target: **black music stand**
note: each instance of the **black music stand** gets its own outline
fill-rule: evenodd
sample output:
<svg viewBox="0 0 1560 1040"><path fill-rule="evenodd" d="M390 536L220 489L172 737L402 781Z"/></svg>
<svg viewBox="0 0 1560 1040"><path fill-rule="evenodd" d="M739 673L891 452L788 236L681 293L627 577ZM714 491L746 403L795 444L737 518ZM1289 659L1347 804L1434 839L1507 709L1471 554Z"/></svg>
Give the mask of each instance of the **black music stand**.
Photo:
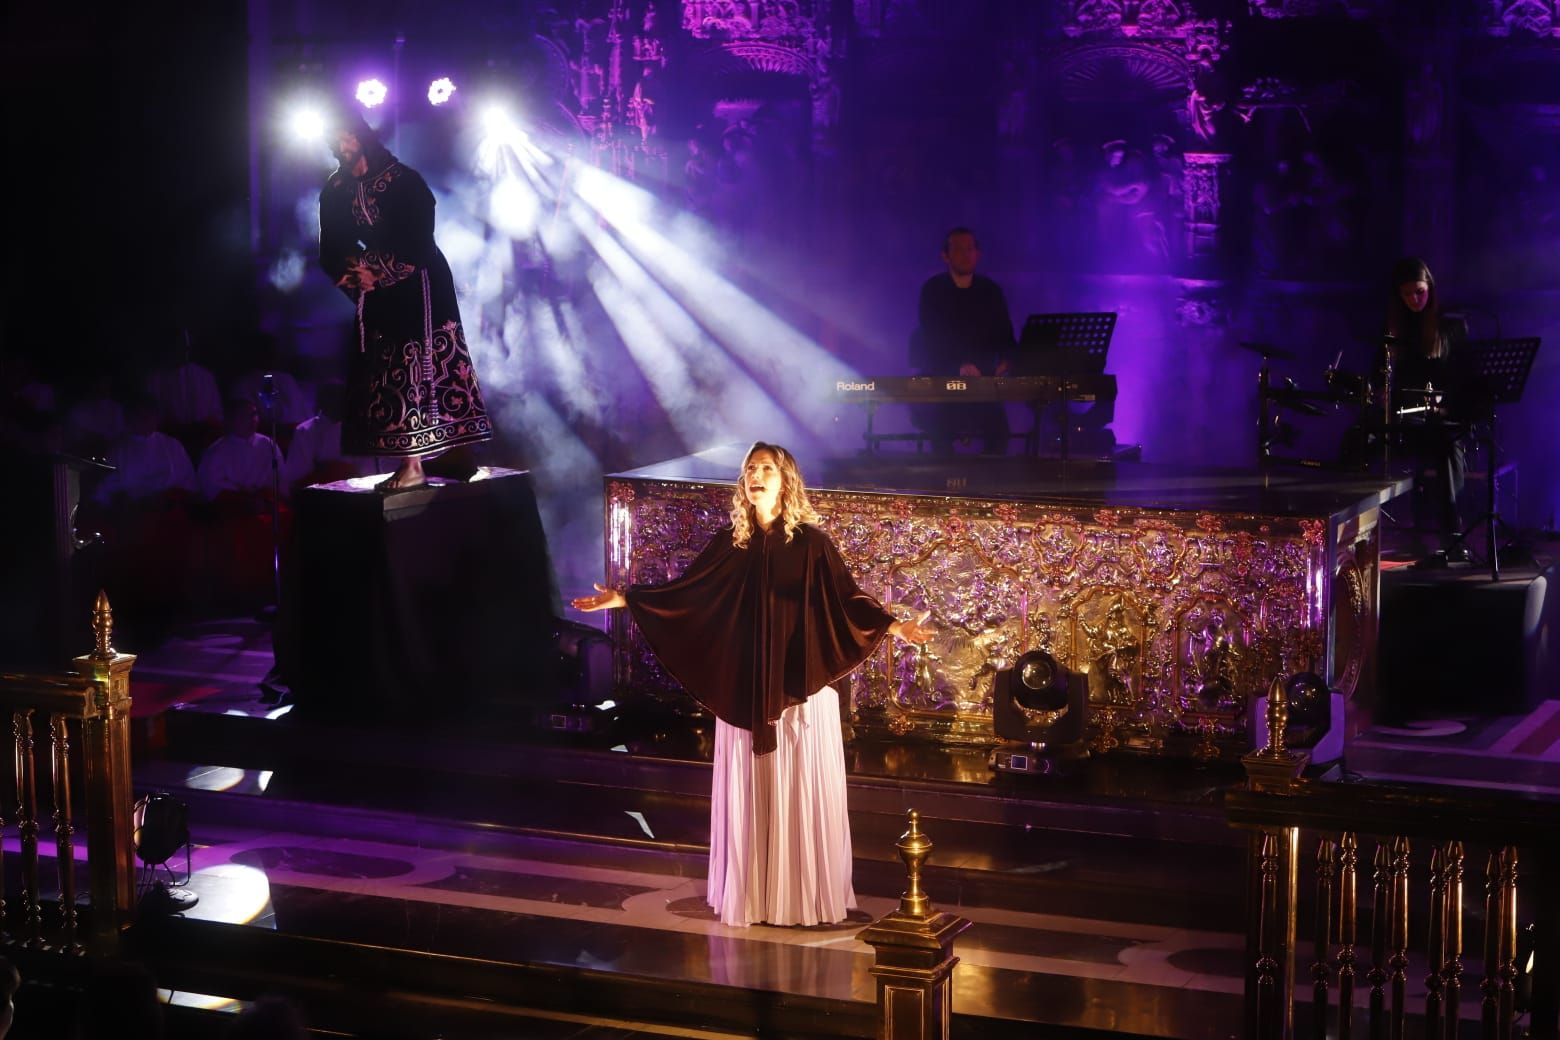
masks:
<svg viewBox="0 0 1560 1040"><path fill-rule="evenodd" d="M1058 375L1058 400L1062 409L1060 450L1062 461L1067 461L1069 452L1069 432L1072 422L1070 410L1073 388L1069 380L1075 377L1104 375L1108 351L1118 316L1116 312L1071 312L1031 315L1026 319L1019 341L1021 361L1015 358L1015 375ZM1035 413L1035 439L1038 452L1040 410L1037 406Z"/></svg>
<svg viewBox="0 0 1560 1040"><path fill-rule="evenodd" d="M1497 509L1497 485L1499 469L1496 409L1499 405L1519 402L1541 342L1539 337L1469 341L1462 348L1474 361L1474 366L1490 406L1486 437L1487 481L1486 511L1453 538L1451 546L1464 545L1469 535L1482 524L1486 527L1486 546L1492 582L1499 580L1499 528L1504 525Z"/></svg>

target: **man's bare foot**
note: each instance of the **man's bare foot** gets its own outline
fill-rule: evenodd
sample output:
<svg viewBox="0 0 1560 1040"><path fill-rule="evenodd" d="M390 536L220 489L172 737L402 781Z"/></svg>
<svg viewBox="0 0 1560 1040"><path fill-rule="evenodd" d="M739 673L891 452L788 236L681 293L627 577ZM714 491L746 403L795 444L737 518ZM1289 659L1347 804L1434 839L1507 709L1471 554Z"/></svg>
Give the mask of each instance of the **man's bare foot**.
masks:
<svg viewBox="0 0 1560 1040"><path fill-rule="evenodd" d="M394 474L379 484L378 489L384 492L405 490L422 486L427 483L427 478L422 466L420 458L412 457L403 460Z"/></svg>

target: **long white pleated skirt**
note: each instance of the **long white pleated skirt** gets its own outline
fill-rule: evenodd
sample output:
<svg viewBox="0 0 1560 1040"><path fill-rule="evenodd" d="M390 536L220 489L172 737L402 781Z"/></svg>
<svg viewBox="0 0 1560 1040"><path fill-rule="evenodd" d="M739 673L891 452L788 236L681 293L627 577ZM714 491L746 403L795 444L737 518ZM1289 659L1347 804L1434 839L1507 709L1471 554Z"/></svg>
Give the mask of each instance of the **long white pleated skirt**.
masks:
<svg viewBox="0 0 1560 1040"><path fill-rule="evenodd" d="M837 692L825 686L802 704L787 708L776 726L778 747L771 755L753 756L751 732L716 720L707 901L726 925L811 925L842 921L857 904L852 885L852 851L847 810L843 744Z"/></svg>

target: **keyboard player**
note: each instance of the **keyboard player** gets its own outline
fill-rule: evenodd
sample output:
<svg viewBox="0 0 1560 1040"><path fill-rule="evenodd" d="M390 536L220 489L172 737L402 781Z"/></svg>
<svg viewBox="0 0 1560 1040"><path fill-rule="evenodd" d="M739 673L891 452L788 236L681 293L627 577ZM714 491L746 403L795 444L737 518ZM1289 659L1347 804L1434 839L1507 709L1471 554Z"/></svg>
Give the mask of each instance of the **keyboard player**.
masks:
<svg viewBox="0 0 1560 1040"><path fill-rule="evenodd" d="M910 341L909 367L915 375L976 377L1007 374L1015 340L1005 294L994 281L975 272L981 254L975 234L970 228L956 227L946 233L940 256L947 270L928 279L920 289L917 327ZM912 423L930 437L937 451L952 452L955 442L976 440L985 454L1006 454L1010 434L1005 410L1002 404L922 404L911 408Z"/></svg>

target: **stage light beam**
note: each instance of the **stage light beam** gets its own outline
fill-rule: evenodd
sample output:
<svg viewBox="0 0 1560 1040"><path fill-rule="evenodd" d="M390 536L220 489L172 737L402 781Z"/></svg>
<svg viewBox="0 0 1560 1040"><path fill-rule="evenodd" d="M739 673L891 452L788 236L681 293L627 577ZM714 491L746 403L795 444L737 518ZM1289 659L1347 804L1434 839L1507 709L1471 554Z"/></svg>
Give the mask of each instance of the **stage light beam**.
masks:
<svg viewBox="0 0 1560 1040"><path fill-rule="evenodd" d="M388 88L382 81L376 78L370 78L359 82L356 87L355 98L366 108L375 108L386 100L388 93Z"/></svg>
<svg viewBox="0 0 1560 1040"><path fill-rule="evenodd" d="M491 225L514 240L529 237L535 231L540 208L540 201L532 187L520 178L509 176L499 181L489 198Z"/></svg>
<svg viewBox="0 0 1560 1040"><path fill-rule="evenodd" d="M696 239L691 250L658 228L663 222L649 193L600 169L571 160L573 196L593 214L603 219L643 271L757 381L807 430L827 430L836 412L832 402L822 395L796 395L797 386L827 386L836 379L855 375L850 367L718 274L724 262L718 249ZM679 238L690 238L685 224Z"/></svg>

